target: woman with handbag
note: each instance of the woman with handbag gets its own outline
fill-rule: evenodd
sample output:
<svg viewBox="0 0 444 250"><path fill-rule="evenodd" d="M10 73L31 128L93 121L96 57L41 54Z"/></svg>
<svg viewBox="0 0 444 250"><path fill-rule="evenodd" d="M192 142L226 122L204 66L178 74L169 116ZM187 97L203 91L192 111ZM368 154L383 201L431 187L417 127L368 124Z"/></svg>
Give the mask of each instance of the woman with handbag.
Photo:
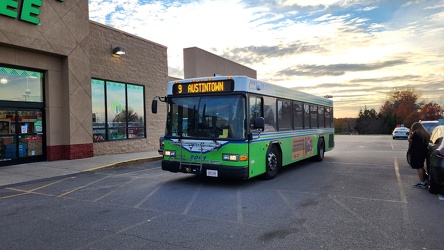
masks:
<svg viewBox="0 0 444 250"><path fill-rule="evenodd" d="M427 188L427 181L425 180L426 174L424 167L424 163L428 153L427 147L430 139L430 135L421 123L415 122L411 127L411 132L408 138L409 143L409 147L408 152L409 163L412 168L417 170L420 182L412 187L416 188Z"/></svg>

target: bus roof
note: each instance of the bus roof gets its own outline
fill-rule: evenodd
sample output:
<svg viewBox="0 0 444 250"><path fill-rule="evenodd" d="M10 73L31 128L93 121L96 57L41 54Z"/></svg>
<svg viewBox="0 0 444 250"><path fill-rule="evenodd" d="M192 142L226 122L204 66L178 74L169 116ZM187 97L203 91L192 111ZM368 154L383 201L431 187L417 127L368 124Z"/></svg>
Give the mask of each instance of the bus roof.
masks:
<svg viewBox="0 0 444 250"><path fill-rule="evenodd" d="M328 106L332 106L333 104L332 100L327 98L317 96L293 89L280 86L261 81L256 79L250 78L246 76L216 76L212 77L205 77L184 79L182 80L170 81L168 84L168 96L173 94L173 84L199 83L208 82L214 81L214 82L232 79L234 80L234 87L233 92L244 92L255 93L280 98L296 100L310 103L323 105Z"/></svg>

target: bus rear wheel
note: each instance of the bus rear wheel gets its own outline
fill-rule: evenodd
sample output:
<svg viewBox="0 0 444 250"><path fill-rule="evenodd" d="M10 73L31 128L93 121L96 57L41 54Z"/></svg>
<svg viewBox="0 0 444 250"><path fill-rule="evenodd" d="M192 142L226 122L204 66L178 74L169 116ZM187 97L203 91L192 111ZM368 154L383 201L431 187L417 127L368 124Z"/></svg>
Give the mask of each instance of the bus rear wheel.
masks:
<svg viewBox="0 0 444 250"><path fill-rule="evenodd" d="M263 176L266 180L272 179L275 177L281 166L281 160L279 151L276 146L272 146L271 150L267 153L266 160L266 170Z"/></svg>
<svg viewBox="0 0 444 250"><path fill-rule="evenodd" d="M324 158L325 149L325 145L324 140L323 138L320 138L318 142L318 153L315 158L316 161L318 162L322 162Z"/></svg>

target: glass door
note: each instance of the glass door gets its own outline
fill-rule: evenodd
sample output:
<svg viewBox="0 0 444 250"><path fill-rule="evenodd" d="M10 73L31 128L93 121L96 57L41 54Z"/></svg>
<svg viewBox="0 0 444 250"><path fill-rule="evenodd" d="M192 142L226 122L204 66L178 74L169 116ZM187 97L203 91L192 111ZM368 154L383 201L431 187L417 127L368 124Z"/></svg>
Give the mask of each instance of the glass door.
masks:
<svg viewBox="0 0 444 250"><path fill-rule="evenodd" d="M44 154L43 149L44 149L43 144L44 140L42 110L30 109L23 109L5 110L0 109L0 161L1 165L6 165L3 163L10 162L7 165L32 161L32 159L37 160L36 158L42 158Z"/></svg>
<svg viewBox="0 0 444 250"><path fill-rule="evenodd" d="M5 161L5 160L17 158L16 154L17 148L16 146L17 142L17 138L15 134L16 118L15 111L0 110L0 161Z"/></svg>
<svg viewBox="0 0 444 250"><path fill-rule="evenodd" d="M44 76L43 72L36 71L29 69L24 69L8 67L0 65L0 162L0 166L4 166L37 161L46 160L45 146L44 121L45 114L44 111Z"/></svg>

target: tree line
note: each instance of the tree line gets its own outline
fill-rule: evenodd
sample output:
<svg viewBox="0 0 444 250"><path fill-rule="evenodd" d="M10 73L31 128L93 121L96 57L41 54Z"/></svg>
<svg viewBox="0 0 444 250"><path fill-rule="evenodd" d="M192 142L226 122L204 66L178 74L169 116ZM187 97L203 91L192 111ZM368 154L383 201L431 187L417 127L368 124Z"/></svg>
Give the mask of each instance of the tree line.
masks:
<svg viewBox="0 0 444 250"><path fill-rule="evenodd" d="M364 106L364 110L360 110L357 118L334 118L335 133L340 134L390 134L396 126L403 124L406 127L410 127L415 122L422 120L437 120L444 117L444 111L438 103L432 102L427 103L419 100L420 97L413 88L409 88L405 89L394 89L388 96L388 101L387 99L378 112L374 109L368 109Z"/></svg>

